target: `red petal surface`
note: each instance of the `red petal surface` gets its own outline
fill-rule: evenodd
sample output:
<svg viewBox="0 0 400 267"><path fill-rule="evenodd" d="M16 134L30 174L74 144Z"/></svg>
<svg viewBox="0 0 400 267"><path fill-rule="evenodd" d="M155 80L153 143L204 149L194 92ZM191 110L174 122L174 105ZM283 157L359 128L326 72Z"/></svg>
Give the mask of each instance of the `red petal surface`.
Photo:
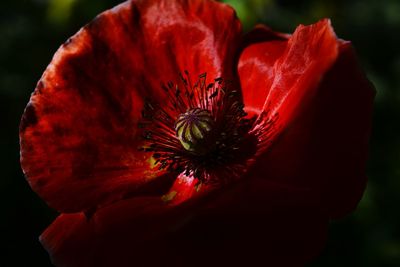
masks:
<svg viewBox="0 0 400 267"><path fill-rule="evenodd" d="M99 16L64 44L57 52L38 85L25 111L20 129L22 167L33 189L51 206L62 212L74 212L90 209L125 197L138 191L149 191L142 188L161 174L153 168L148 153L144 154L137 151L138 142L137 125L145 97L165 103L165 99L160 89L160 82L176 81L180 71L187 70L194 76L207 71L209 77L232 77L234 55L241 28L233 10L226 5L212 1L190 0L171 1L163 0L129 1ZM169 184L167 180L159 186L149 186L157 191L167 190Z"/></svg>
<svg viewBox="0 0 400 267"><path fill-rule="evenodd" d="M165 234L171 226L163 216L167 206L158 198L147 198L133 198L110 205L99 210L91 218L86 218L83 213L67 214L60 215L46 231L41 235L40 240L51 256L52 263L58 266L69 266L73 267L86 266L145 266L146 258L148 263L161 263L161 254L162 239L160 231ZM161 242L154 242L155 236L159 237ZM157 257L152 257L153 251L157 251Z"/></svg>
<svg viewBox="0 0 400 267"><path fill-rule="evenodd" d="M366 181L365 168L366 163L374 94L373 88L359 68L352 48L349 43L338 41L339 49L339 55L334 65L325 75L315 95L305 101L300 97L301 102L306 102L296 115L293 122L267 152L258 159L254 170L248 175L261 177L265 179L289 185L294 187L307 188L320 195L321 204L330 216L334 218L342 216L354 209L361 197L364 190Z"/></svg>
<svg viewBox="0 0 400 267"><path fill-rule="evenodd" d="M315 197L308 190L294 189L279 185L260 179L250 182L246 181L233 185L221 191L197 200L203 203L189 201L177 206L166 205L157 198L133 198L110 205L100 210L87 220L81 213L62 215L41 235L41 241L52 257L53 263L59 266L225 266L301 266L320 250L325 240L327 218L315 204Z"/></svg>
<svg viewBox="0 0 400 267"><path fill-rule="evenodd" d="M278 58L282 55L285 50L287 42L280 40L276 40L263 43L255 44L245 49L241 57L242 57L239 64L239 71L242 86L246 112L248 112L250 116L254 114L258 114L262 111L263 107L271 88L272 83L274 79L274 64Z"/></svg>
<svg viewBox="0 0 400 267"><path fill-rule="evenodd" d="M271 31L271 30L261 25L257 25L252 31L245 36L245 47L240 57L238 68L239 75L241 79L242 92L246 111L250 116L259 114L269 93L274 77L274 64L282 55L285 51L287 43L287 38L284 36Z"/></svg>
<svg viewBox="0 0 400 267"><path fill-rule="evenodd" d="M296 115L296 111L299 107L307 104L305 101L313 95L317 86L323 75L330 68L337 56L337 44L336 37L330 25L329 20L323 20L315 24L308 26L300 25L291 37L286 41L279 35L281 38L248 46L243 52L240 58L238 68L245 104L248 108L248 111L258 113L263 110L274 114L279 113L279 124L285 127ZM266 32L265 34L269 39L272 33Z"/></svg>

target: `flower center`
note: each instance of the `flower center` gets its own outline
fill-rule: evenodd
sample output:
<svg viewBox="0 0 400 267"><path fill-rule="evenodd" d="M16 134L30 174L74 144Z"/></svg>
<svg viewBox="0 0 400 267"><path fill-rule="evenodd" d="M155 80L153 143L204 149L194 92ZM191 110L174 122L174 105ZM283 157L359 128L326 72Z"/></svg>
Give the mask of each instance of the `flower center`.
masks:
<svg viewBox="0 0 400 267"><path fill-rule="evenodd" d="M210 143L212 130L214 126L214 121L210 111L204 109L198 108L193 108L184 113L179 115L175 123L174 127L178 138L183 147L187 150L192 152L196 154L204 154L207 152L207 148Z"/></svg>
<svg viewBox="0 0 400 267"><path fill-rule="evenodd" d="M243 106L240 95L230 83L221 78L217 78L206 84L206 74L201 74L195 84L191 82L189 75L186 71L184 76L180 74L181 80L177 83L169 82L162 86L165 96L160 98L162 103L149 99L145 101L142 113L142 118L138 127L143 129L144 143L140 150L153 153L153 157L160 170L164 169L172 172L184 172L186 176L193 175L200 182L221 182L222 177L230 177L239 176L246 160L254 150L248 133L252 123L244 117L248 115L243 111Z"/></svg>

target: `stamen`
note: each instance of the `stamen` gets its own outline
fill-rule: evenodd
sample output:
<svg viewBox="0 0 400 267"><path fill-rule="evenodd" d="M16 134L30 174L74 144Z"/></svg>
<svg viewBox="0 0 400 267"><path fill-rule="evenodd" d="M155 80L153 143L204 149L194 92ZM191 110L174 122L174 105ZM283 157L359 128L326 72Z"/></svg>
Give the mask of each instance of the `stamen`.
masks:
<svg viewBox="0 0 400 267"><path fill-rule="evenodd" d="M204 183L224 183L227 177L233 178L241 173L245 161L238 160L242 155L240 148L244 146L244 140L249 139L250 121L245 118L244 106L238 92L231 83L220 77L208 84L206 73L201 74L196 82L192 83L189 73L185 71L180 77L178 83L169 82L161 85L167 102L161 104L146 98L142 113L142 119L138 125L143 132L144 145L139 149L146 152L151 152L159 169L164 169L168 171L183 172L187 175L192 175Z"/></svg>

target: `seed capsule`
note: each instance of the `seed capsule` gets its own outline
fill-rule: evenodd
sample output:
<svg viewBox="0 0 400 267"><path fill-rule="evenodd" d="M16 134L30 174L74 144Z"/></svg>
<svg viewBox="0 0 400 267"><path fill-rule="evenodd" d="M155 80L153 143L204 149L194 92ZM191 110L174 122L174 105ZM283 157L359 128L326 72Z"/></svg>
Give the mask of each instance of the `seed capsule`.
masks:
<svg viewBox="0 0 400 267"><path fill-rule="evenodd" d="M214 126L214 120L211 114L208 110L197 108L193 108L184 113L179 115L175 123L175 127L176 135L182 145L186 150L197 153L202 153L206 148L207 142L210 135Z"/></svg>

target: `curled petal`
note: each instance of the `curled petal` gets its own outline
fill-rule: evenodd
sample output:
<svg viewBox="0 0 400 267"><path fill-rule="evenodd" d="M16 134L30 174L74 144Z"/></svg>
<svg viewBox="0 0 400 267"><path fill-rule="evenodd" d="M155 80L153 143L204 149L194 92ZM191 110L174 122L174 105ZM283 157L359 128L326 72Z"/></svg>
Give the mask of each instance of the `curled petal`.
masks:
<svg viewBox="0 0 400 267"><path fill-rule="evenodd" d="M287 42L283 40L275 40L264 43L257 43L252 45L245 49L241 56L241 60L239 64L239 73L241 78L241 82L246 111L251 115L257 115L261 113L266 99L271 89L272 83L274 79L274 65L277 59L281 57L286 48Z"/></svg>
<svg viewBox="0 0 400 267"><path fill-rule="evenodd" d="M212 1L190 0L169 1L165 0L128 1L100 15L71 38L58 50L37 86L25 111L20 127L21 161L24 172L33 189L54 208L63 212L74 212L93 209L133 194L148 191L145 187L163 174L155 168L150 154L137 151L141 140L137 128L145 98L166 103L159 83L178 80L180 71L186 70L195 75L206 72L212 77L222 76L232 76L234 55L241 28L233 10L226 5ZM170 178L163 176L166 181L157 186L157 192L169 190Z"/></svg>
<svg viewBox="0 0 400 267"><path fill-rule="evenodd" d="M261 155L253 169L248 175L261 177L264 179L278 182L296 187L307 188L319 195L321 204L331 218L341 217L354 209L359 201L364 191L366 180L365 172L372 115L372 104L374 96L374 91L373 87L359 68L355 55L350 43L338 40L339 54L333 66L324 76L313 97L307 100L308 104L303 106L296 115L289 127L285 131L265 153Z"/></svg>
<svg viewBox="0 0 400 267"><path fill-rule="evenodd" d="M274 64L282 55L286 48L287 40L290 36L275 32L263 25L255 25L257 26L244 37L243 50L240 56L238 67L238 72L239 72L246 112L250 115L257 115L261 112L269 92L274 78Z"/></svg>
<svg viewBox="0 0 400 267"><path fill-rule="evenodd" d="M300 25L293 34L287 41L282 39L253 44L247 47L243 52L239 61L238 70L243 90L245 104L249 106L255 113L267 112L273 116L279 113L279 122L280 128L285 128L296 115L297 110L303 106L307 105L307 100L311 98L315 93L317 87L325 72L329 69L336 59L338 51L338 46L336 36L330 24L330 20L323 20L315 24L307 26Z"/></svg>

